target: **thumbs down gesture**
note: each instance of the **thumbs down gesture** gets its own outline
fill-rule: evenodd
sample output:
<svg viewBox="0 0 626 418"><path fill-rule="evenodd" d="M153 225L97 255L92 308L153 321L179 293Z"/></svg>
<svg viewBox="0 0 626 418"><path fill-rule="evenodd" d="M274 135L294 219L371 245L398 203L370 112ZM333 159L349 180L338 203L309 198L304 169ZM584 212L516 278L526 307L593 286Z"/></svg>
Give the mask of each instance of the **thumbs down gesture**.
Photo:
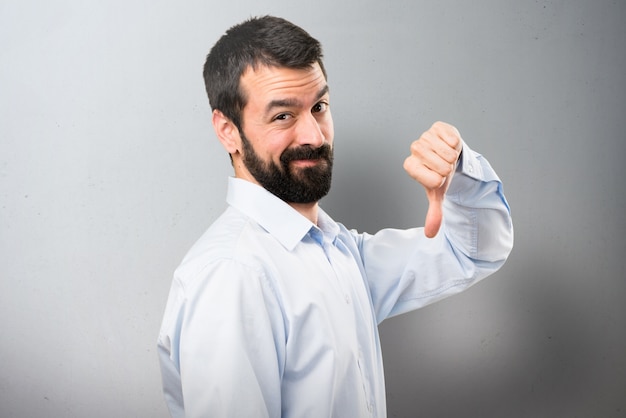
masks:
<svg viewBox="0 0 626 418"><path fill-rule="evenodd" d="M429 205L426 217L424 231L427 238L432 238L438 234L443 218L443 200L456 168L456 164L462 150L463 144L459 131L452 125L442 122L436 122L417 140L412 143L410 149L411 154L404 162L404 168L410 176L420 183L425 188Z"/></svg>

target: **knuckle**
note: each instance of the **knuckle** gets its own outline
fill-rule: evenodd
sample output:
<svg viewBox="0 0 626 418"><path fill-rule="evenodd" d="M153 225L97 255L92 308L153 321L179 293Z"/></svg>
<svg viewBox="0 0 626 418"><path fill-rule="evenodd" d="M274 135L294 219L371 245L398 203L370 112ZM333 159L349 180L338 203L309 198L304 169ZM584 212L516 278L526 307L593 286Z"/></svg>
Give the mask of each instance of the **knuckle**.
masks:
<svg viewBox="0 0 626 418"><path fill-rule="evenodd" d="M411 167L411 157L407 157L404 161L403 164L403 168L408 172Z"/></svg>

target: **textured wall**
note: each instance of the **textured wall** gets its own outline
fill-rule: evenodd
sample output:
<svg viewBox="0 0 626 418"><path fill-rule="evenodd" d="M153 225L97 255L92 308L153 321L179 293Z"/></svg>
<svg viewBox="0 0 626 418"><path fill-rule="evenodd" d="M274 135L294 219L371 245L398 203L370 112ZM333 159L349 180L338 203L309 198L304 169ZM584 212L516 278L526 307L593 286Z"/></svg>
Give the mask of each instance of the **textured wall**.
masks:
<svg viewBox="0 0 626 418"><path fill-rule="evenodd" d="M324 43L336 132L336 173L332 192L321 204L339 221L363 231L423 224L426 205L422 190L401 169L410 142L438 118L455 124L472 147L485 155L501 176L515 217L516 247L504 269L467 292L421 310L382 323L390 417L478 416L483 417L626 416L626 293L623 165L626 99L626 3L619 1L331 1L292 3L250 0L230 2L27 0L0 4L0 314L4 321L0 341L0 417L166 417L154 345L173 270L190 245L222 210L227 175L231 173L228 158L213 135L200 73L205 54L227 27L253 14L278 14L295 21Z"/></svg>

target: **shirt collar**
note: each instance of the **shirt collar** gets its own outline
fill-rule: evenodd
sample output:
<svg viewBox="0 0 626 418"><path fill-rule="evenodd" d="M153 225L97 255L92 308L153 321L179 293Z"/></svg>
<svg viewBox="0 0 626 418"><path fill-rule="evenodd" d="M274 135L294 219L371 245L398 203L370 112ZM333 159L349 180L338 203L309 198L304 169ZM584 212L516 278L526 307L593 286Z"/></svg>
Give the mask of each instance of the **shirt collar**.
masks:
<svg viewBox="0 0 626 418"><path fill-rule="evenodd" d="M326 241L333 244L335 240L340 232L340 227L326 212L319 208L318 217L318 227L322 232Z"/></svg>
<svg viewBox="0 0 626 418"><path fill-rule="evenodd" d="M255 221L264 229L278 240L284 247L290 251L298 244L315 225L286 203L259 185L250 182L239 178L229 177L227 196L227 203ZM322 231L332 229L333 222L320 208L319 221Z"/></svg>

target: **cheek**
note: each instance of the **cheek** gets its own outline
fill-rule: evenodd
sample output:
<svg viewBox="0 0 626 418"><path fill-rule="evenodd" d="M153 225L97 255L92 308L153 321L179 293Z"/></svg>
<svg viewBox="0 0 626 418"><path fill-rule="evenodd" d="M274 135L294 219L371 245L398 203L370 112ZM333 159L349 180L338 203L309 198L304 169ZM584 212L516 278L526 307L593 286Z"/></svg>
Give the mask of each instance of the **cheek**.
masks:
<svg viewBox="0 0 626 418"><path fill-rule="evenodd" d="M332 144L334 139L334 127L333 120L329 112L327 119L326 117L325 119L321 125L321 129L324 136L326 140L329 144Z"/></svg>
<svg viewBox="0 0 626 418"><path fill-rule="evenodd" d="M266 136L267 139L263 147L261 155L267 160L271 160L280 165L280 157L285 150L291 145L291 136L287 133L283 131L270 133Z"/></svg>

